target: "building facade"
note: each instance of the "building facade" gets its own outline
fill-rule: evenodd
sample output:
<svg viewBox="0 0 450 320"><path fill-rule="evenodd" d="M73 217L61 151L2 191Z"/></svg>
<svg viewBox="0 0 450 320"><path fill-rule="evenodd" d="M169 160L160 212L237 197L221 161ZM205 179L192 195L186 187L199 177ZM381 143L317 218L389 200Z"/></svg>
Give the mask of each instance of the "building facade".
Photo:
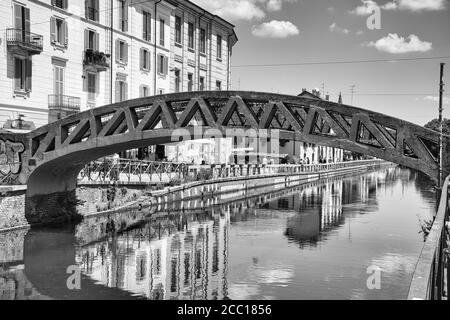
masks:
<svg viewBox="0 0 450 320"><path fill-rule="evenodd" d="M20 114L27 121L31 121L38 127L59 119L72 113L112 103L145 96L184 91L207 90L227 90L230 86L230 59L232 47L237 41L233 25L186 0L157 0L153 1L131 0L21 0L1 0L0 5L0 89L0 128L8 120L18 119Z"/></svg>

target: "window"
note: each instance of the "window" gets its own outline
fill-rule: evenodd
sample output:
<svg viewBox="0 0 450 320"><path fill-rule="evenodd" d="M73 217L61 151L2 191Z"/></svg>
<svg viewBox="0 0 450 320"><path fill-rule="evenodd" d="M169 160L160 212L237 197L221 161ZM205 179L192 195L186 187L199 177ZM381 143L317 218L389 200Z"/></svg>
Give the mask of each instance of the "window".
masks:
<svg viewBox="0 0 450 320"><path fill-rule="evenodd" d="M64 10L67 9L68 5L68 1L66 0L52 0L52 5L59 8L64 9Z"/></svg>
<svg viewBox="0 0 450 320"><path fill-rule="evenodd" d="M55 17L51 17L51 43L55 45L64 46L62 47L67 47L68 43L68 27L67 22L63 19Z"/></svg>
<svg viewBox="0 0 450 320"><path fill-rule="evenodd" d="M180 71L181 70L177 69L175 71L175 91L176 93L180 92L180 84L181 82Z"/></svg>
<svg viewBox="0 0 450 320"><path fill-rule="evenodd" d="M149 71L150 69L150 53L148 49L142 48L140 52L140 66L141 70Z"/></svg>
<svg viewBox="0 0 450 320"><path fill-rule="evenodd" d="M220 60L222 59L222 37L219 35L217 35L217 59Z"/></svg>
<svg viewBox="0 0 450 320"><path fill-rule="evenodd" d="M119 102L126 101L128 96L128 87L127 82L122 79L116 81L116 102Z"/></svg>
<svg viewBox="0 0 450 320"><path fill-rule="evenodd" d="M119 27L121 31L126 32L128 31L128 7L127 0L119 0Z"/></svg>
<svg viewBox="0 0 450 320"><path fill-rule="evenodd" d="M87 75L87 87L88 97L88 101L93 102L94 102L96 98L97 88L97 74L95 73L88 72Z"/></svg>
<svg viewBox="0 0 450 320"><path fill-rule="evenodd" d="M181 44L181 27L182 29L181 22L181 17L177 16L175 16L175 43L182 45Z"/></svg>
<svg viewBox="0 0 450 320"><path fill-rule="evenodd" d="M199 89L200 91L204 91L205 89L205 78L202 76L200 76L199 81Z"/></svg>
<svg viewBox="0 0 450 320"><path fill-rule="evenodd" d="M164 19L160 19L160 45L163 46L164 46L165 42L165 21Z"/></svg>
<svg viewBox="0 0 450 320"><path fill-rule="evenodd" d="M188 73L188 92L194 91L193 90L193 75L192 73Z"/></svg>
<svg viewBox="0 0 450 320"><path fill-rule="evenodd" d="M54 93L60 100L64 93L64 68L60 66L56 66L55 64L54 69Z"/></svg>
<svg viewBox="0 0 450 320"><path fill-rule="evenodd" d="M99 1L97 0L85 0L85 10L86 18L93 21L99 21Z"/></svg>
<svg viewBox="0 0 450 320"><path fill-rule="evenodd" d="M19 38L21 39L16 39L27 43L30 42L30 9L26 8L22 5L14 4L15 25L15 29L16 29L14 37L17 38L21 37Z"/></svg>
<svg viewBox="0 0 450 320"><path fill-rule="evenodd" d="M206 30L202 28L200 30L200 53L206 54Z"/></svg>
<svg viewBox="0 0 450 320"><path fill-rule="evenodd" d="M15 91L20 91L27 92L31 91L32 64L30 59L26 59L21 57L16 57L14 60L15 68L14 83L14 87Z"/></svg>
<svg viewBox="0 0 450 320"><path fill-rule="evenodd" d="M158 57L158 71L157 69L158 74L163 75L167 75L168 71L168 58L165 56L161 54L159 54Z"/></svg>
<svg viewBox="0 0 450 320"><path fill-rule="evenodd" d="M146 41L150 41L151 39L151 15L149 12L143 11L143 39Z"/></svg>
<svg viewBox="0 0 450 320"><path fill-rule="evenodd" d="M222 84L221 86L221 81L216 81L216 90L219 91L221 90Z"/></svg>
<svg viewBox="0 0 450 320"><path fill-rule="evenodd" d="M94 51L99 51L99 34L93 30L87 29L85 31L85 48L86 50L90 49Z"/></svg>
<svg viewBox="0 0 450 320"><path fill-rule="evenodd" d="M125 42L121 40L117 40L116 43L116 61L122 64L127 64L128 60L128 44Z"/></svg>
<svg viewBox="0 0 450 320"><path fill-rule="evenodd" d="M190 22L188 24L188 48L193 50L194 48L194 24Z"/></svg>
<svg viewBox="0 0 450 320"><path fill-rule="evenodd" d="M141 88L140 93L140 97L145 97L149 96L150 91L148 86L146 85L142 85Z"/></svg>

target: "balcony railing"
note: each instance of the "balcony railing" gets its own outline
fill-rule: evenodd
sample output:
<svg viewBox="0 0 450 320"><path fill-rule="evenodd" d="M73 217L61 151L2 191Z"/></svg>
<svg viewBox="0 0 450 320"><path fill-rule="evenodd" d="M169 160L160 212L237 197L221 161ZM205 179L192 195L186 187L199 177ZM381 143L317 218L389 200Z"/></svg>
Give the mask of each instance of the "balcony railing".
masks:
<svg viewBox="0 0 450 320"><path fill-rule="evenodd" d="M75 113L80 111L81 102L79 97L75 97L63 95L49 95L48 98L48 102L49 110L52 110L65 111L68 113Z"/></svg>
<svg viewBox="0 0 450 320"><path fill-rule="evenodd" d="M17 50L21 51L25 51L31 54L38 54L42 52L43 48L43 36L26 31L22 29L7 29L6 34L6 39L8 48L15 51Z"/></svg>
<svg viewBox="0 0 450 320"><path fill-rule="evenodd" d="M84 64L86 67L90 67L95 69L95 71L105 71L110 67L110 63L109 61L110 55L108 54L91 49L87 49L84 54Z"/></svg>

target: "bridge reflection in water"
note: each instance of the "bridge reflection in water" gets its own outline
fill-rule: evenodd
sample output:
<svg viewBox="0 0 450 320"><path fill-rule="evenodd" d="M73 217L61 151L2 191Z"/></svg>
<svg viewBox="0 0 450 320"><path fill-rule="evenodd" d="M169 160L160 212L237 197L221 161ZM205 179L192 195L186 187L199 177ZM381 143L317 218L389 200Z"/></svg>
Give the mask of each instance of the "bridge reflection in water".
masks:
<svg viewBox="0 0 450 320"><path fill-rule="evenodd" d="M212 207L206 210L195 209L182 211L156 212L136 226L119 234L113 234L104 227L114 219L110 216L88 218L72 232L64 232L31 230L25 239L24 262L23 273L32 289L45 297L71 299L83 298L98 299L221 299L376 298L406 298L413 268L423 243L416 214L405 212L409 205L420 207L416 213L423 218L431 216L434 204L432 184L428 179L409 170L390 168L349 178L334 178L225 204ZM382 269L384 288L378 292L368 292L365 287L367 275L366 268L374 262ZM73 264L80 265L82 275L81 291L70 291L66 289L67 267ZM144 217L146 213L130 212L126 217L132 225ZM397 212L389 206L404 210Z"/></svg>

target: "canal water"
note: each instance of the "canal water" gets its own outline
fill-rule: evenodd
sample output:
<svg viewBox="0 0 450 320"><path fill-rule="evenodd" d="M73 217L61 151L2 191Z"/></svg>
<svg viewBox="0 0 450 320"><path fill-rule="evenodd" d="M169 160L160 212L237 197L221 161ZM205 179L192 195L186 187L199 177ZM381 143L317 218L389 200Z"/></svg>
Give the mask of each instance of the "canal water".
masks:
<svg viewBox="0 0 450 320"><path fill-rule="evenodd" d="M23 253L16 245L14 253L24 258L14 263L4 263L0 270L0 299L277 299L405 299L413 271L424 242L421 225L432 217L435 207L435 194L432 181L417 172L397 167L391 167L355 176L334 178L286 190L281 196L256 197L206 209L181 212L156 212L137 226L119 234L93 237L94 225L82 225L64 230L46 229L33 229L15 236L23 238ZM1 248L8 251L5 238L0 238ZM79 270L81 280L77 282Z"/></svg>

